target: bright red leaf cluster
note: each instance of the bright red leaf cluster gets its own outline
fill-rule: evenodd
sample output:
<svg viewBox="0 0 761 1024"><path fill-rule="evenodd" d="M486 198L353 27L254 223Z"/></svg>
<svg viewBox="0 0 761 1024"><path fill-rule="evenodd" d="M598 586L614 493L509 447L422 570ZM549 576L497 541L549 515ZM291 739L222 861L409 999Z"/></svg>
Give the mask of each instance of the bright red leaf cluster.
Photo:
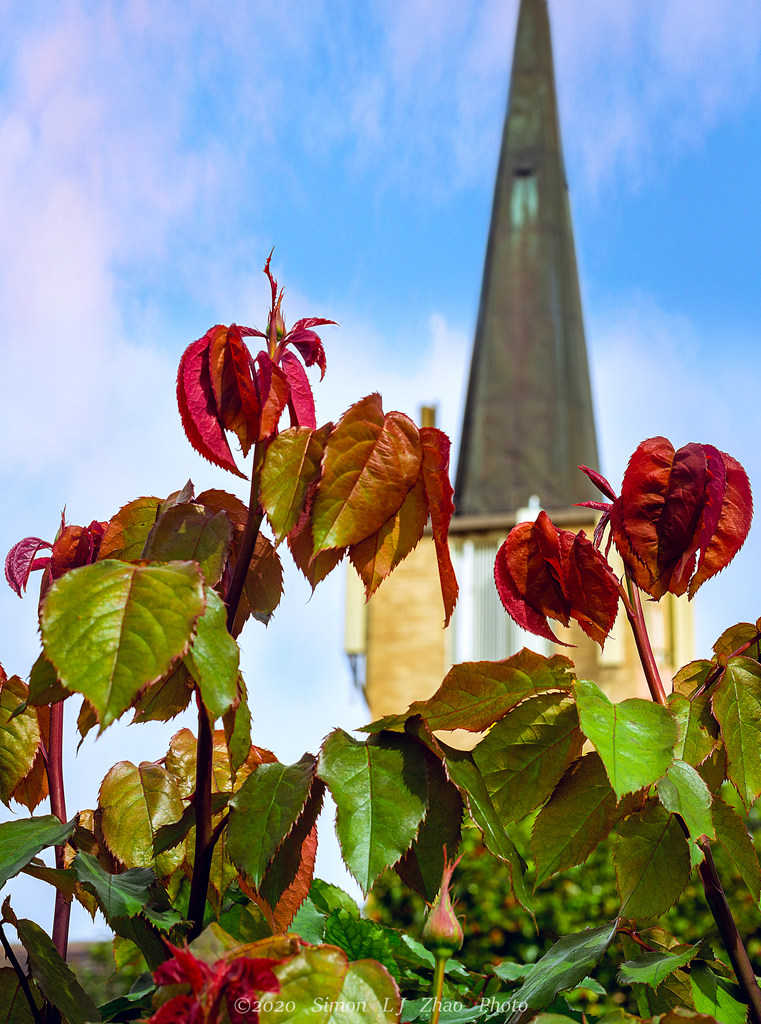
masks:
<svg viewBox="0 0 761 1024"><path fill-rule="evenodd" d="M178 406L187 437L197 452L214 464L242 476L235 463L224 431L236 434L245 456L253 444L276 433L281 415L288 406L291 425L316 426L314 400L305 368L316 364L324 375L326 363L324 349L313 327L336 323L319 317L300 319L286 332L282 309L283 290L279 290L270 269L270 256L264 269L271 286L272 300L266 331L248 327L217 325L187 348L181 359L177 381ZM264 339L267 347L253 358L243 338L256 336Z"/></svg>
<svg viewBox="0 0 761 1024"><path fill-rule="evenodd" d="M280 983L270 968L279 961L273 959L240 957L231 961L218 960L211 966L193 955L189 949L170 946L174 956L159 966L153 975L157 986L183 986L190 990L172 995L149 1019L148 1024L217 1024L223 999L231 1024L256 1024L259 1018L257 1006L262 992L279 993Z"/></svg>
<svg viewBox="0 0 761 1024"><path fill-rule="evenodd" d="M96 561L107 523L94 521L87 527L66 524L62 514L61 527L53 544L34 537L27 537L16 543L7 554L5 562L5 576L12 589L21 597L32 572L39 569L49 569L51 580L60 577L67 571ZM50 555L39 556L44 549L50 549Z"/></svg>
<svg viewBox="0 0 761 1024"><path fill-rule="evenodd" d="M575 619L587 635L602 645L615 620L619 593L617 581L604 557L582 531L577 534L555 528L546 512L540 512L536 521L521 523L514 528L498 551L495 564L495 580L500 599L510 615L523 629L557 643L561 643L552 631L547 619L554 619L567 626Z"/></svg>
<svg viewBox="0 0 761 1024"><path fill-rule="evenodd" d="M690 443L676 451L666 438L655 437L641 443L630 459L624 476L620 496L616 496L609 484L599 474L584 470L612 503L589 503L604 512L600 530L609 522L613 539L636 584L656 600L668 593L692 597L703 583L728 565L745 541L752 520L752 497L749 481L743 468L735 459L709 445Z"/></svg>

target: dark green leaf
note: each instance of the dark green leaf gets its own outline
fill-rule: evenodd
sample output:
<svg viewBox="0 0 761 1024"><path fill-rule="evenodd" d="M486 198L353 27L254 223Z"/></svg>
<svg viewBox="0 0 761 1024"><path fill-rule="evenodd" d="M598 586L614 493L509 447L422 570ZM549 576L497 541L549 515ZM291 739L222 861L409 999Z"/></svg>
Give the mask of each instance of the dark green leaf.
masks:
<svg viewBox="0 0 761 1024"><path fill-rule="evenodd" d="M694 959L700 948L700 943L685 948L680 948L680 952L647 952L633 960L622 963L617 972L617 979L621 985L630 985L637 983L646 984L654 988L658 986L662 980L679 968L687 965Z"/></svg>
<svg viewBox="0 0 761 1024"><path fill-rule="evenodd" d="M183 659L179 659L164 677L142 691L132 705L134 712L133 724L150 721L167 721L175 717L188 706L195 689L195 683Z"/></svg>
<svg viewBox="0 0 761 1024"><path fill-rule="evenodd" d="M254 887L258 888L268 865L283 840L290 832L303 810L312 786L317 760L309 753L294 765L285 765L278 762L260 765L246 780L230 801L230 818L228 824L227 851L234 864L251 878Z"/></svg>
<svg viewBox="0 0 761 1024"><path fill-rule="evenodd" d="M238 684L238 692L239 700L237 706L228 710L223 717L223 724L233 772L237 772L248 756L251 748L251 716L248 704L246 684L239 673Z"/></svg>
<svg viewBox="0 0 761 1024"><path fill-rule="evenodd" d="M739 1001L728 991L726 981L717 977L706 964L695 964L690 973L690 980L695 1008L700 1014L707 1014L724 1024L745 1024L748 1012L747 1006Z"/></svg>
<svg viewBox="0 0 761 1024"><path fill-rule="evenodd" d="M98 712L101 731L123 713L143 687L165 675L174 659L186 653L205 603L202 578L195 563L169 563L165 565L137 566L112 559L75 569L55 581L45 597L40 621L45 655L53 663L64 686L83 694Z"/></svg>
<svg viewBox="0 0 761 1024"><path fill-rule="evenodd" d="M68 696L70 692L61 685L53 665L41 653L32 668L29 679L28 703L37 706L41 706L54 703Z"/></svg>
<svg viewBox="0 0 761 1024"><path fill-rule="evenodd" d="M153 906L155 899L153 891L156 881L153 871L147 868L133 868L118 874L112 874L104 869L95 857L81 851L76 856L72 865L79 882L87 887L97 898L99 907L108 922L121 917L132 917L142 912L159 929L169 928L183 920L177 911Z"/></svg>
<svg viewBox="0 0 761 1024"><path fill-rule="evenodd" d="M460 790L472 818L483 834L485 844L492 853L509 865L513 890L520 903L530 912L531 905L524 878L526 864L506 831L489 795L482 777L469 752L448 748L441 744L446 754L446 766L450 778Z"/></svg>
<svg viewBox="0 0 761 1024"><path fill-rule="evenodd" d="M716 833L716 837L734 864L753 897L754 902L758 903L761 898L761 870L754 845L745 824L732 808L716 795L713 800L713 822Z"/></svg>
<svg viewBox="0 0 761 1024"><path fill-rule="evenodd" d="M0 888L9 879L19 873L42 849L64 843L73 832L76 824L74 820L68 823L63 823L53 815L45 815L37 817L0 823Z"/></svg>
<svg viewBox="0 0 761 1024"><path fill-rule="evenodd" d="M0 1021L4 1024L34 1024L34 1019L25 994L14 969L10 967L1 967L0 972ZM42 1005L42 1000L37 992L37 998L39 999L38 1008ZM35 987L32 982L32 990Z"/></svg>
<svg viewBox="0 0 761 1024"><path fill-rule="evenodd" d="M315 877L309 891L309 896L317 909L326 916L336 909L341 908L356 916L360 916L360 910L353 899L343 890L337 886Z"/></svg>
<svg viewBox="0 0 761 1024"><path fill-rule="evenodd" d="M427 776L425 759L421 745L411 738L394 734L380 734L361 743L341 730L335 730L324 742L319 759L318 774L328 785L337 807L337 831L344 860L365 893L383 870L397 861L406 851L416 836L427 807Z"/></svg>
<svg viewBox="0 0 761 1024"><path fill-rule="evenodd" d="M209 514L201 505L189 503L174 505L161 515L151 529L146 541L142 557L152 562L194 561L198 563L207 586L213 587L220 581L230 550L232 539L232 525L226 513Z"/></svg>
<svg viewBox="0 0 761 1024"><path fill-rule="evenodd" d="M676 818L657 803L651 801L643 811L627 818L618 826L613 855L619 892L622 901L621 914L638 920L655 918L666 912L677 900L688 881L691 867L688 844Z"/></svg>
<svg viewBox="0 0 761 1024"><path fill-rule="evenodd" d="M26 919L19 919L14 922L19 938L27 953L29 966L33 977L39 988L48 1000L61 1011L68 1024L90 1024L101 1021L100 1013L90 997L77 980L74 974L60 955L48 935L35 923Z"/></svg>
<svg viewBox="0 0 761 1024"><path fill-rule="evenodd" d="M577 702L582 731L594 745L602 760L613 788L619 798L653 783L665 773L673 759L673 749L678 736L675 718L666 708L649 700L633 698L614 705L592 681L577 681L576 686Z"/></svg>
<svg viewBox="0 0 761 1024"><path fill-rule="evenodd" d="M409 717L418 714L426 721L432 730L449 730L463 728L477 732L487 728L527 697L550 690L572 691L574 679L572 662L559 654L546 658L524 648L520 653L500 662L469 662L453 665L438 691L428 700L414 702L404 714L387 717L366 727L364 731L374 732L402 727Z"/></svg>
<svg viewBox="0 0 761 1024"><path fill-rule="evenodd" d="M345 952L350 960L373 959L383 964L392 976L399 980L399 973L394 957L394 947L399 945L400 941L398 934L367 918L360 918L339 907L331 913L325 924L324 943L337 946ZM395 940L392 944L392 936Z"/></svg>
<svg viewBox="0 0 761 1024"><path fill-rule="evenodd" d="M447 779L442 762L427 749L425 753L428 775L428 808L418 833L410 848L396 864L395 869L400 878L411 888L420 893L429 903L434 900L440 887L445 857L451 862L455 857L460 844L464 802L457 787Z"/></svg>
<svg viewBox="0 0 761 1024"><path fill-rule="evenodd" d="M580 755L584 739L581 733L575 703L561 694L540 694L523 702L498 721L473 751L473 759L480 771L497 814L505 821L519 820L543 803L552 792L570 762Z"/></svg>
<svg viewBox="0 0 761 1024"><path fill-rule="evenodd" d="M315 945L322 944L325 932L326 916L318 910L311 898L308 897L297 911L291 926L291 931L297 934L305 941Z"/></svg>
<svg viewBox="0 0 761 1024"><path fill-rule="evenodd" d="M523 1002L531 1009L540 1010L550 1005L558 992L574 988L593 970L607 949L616 933L617 920L594 929L589 929L563 937L534 965L520 989L510 997L514 1005Z"/></svg>
<svg viewBox="0 0 761 1024"><path fill-rule="evenodd" d="M573 764L564 775L547 804L537 816L532 835L532 846L536 863L536 882L537 886L558 872L584 862L602 839L606 837L617 820L616 798L598 754L590 752Z"/></svg>
<svg viewBox="0 0 761 1024"><path fill-rule="evenodd" d="M713 709L720 726L727 754L729 778L737 790L746 808L750 807L761 792L761 676L761 664L746 657L737 657L730 660L713 693Z"/></svg>
<svg viewBox="0 0 761 1024"><path fill-rule="evenodd" d="M206 590L206 610L197 623L197 633L190 649L183 659L199 688L204 704L214 719L223 716L232 706L238 697L239 647L226 628L226 607L217 593L207 585Z"/></svg>

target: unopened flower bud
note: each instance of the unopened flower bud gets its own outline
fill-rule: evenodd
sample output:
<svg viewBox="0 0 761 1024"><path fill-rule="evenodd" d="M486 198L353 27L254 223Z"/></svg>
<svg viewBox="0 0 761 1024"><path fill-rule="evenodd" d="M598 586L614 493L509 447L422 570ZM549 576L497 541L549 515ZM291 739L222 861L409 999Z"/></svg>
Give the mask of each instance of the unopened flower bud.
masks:
<svg viewBox="0 0 761 1024"><path fill-rule="evenodd" d="M449 893L449 887L454 869L460 859L448 865L445 858L441 887L428 915L422 934L423 945L438 958L447 958L459 950L464 942L463 930L453 908Z"/></svg>

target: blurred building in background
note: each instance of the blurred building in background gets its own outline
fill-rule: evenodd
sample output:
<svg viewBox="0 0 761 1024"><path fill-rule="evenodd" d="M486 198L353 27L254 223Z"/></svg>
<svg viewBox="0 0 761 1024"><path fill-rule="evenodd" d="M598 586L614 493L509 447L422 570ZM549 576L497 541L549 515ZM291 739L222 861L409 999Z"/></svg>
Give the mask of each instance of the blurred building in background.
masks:
<svg viewBox="0 0 761 1024"><path fill-rule="evenodd" d="M490 224L455 482L455 512L449 537L461 596L450 626L445 630L434 546L428 534L365 606L363 588L351 566L348 579L346 647L373 717L404 711L411 702L432 695L453 662L502 659L526 646L540 653L551 654L554 645L524 632L506 615L496 592L492 571L497 550L514 524L534 518L544 508L558 527L593 534L597 514L576 504L602 498L578 466L599 467L573 232L561 141L546 0L520 0L508 102ZM648 693L625 618L620 615L603 651L576 626L552 628L560 639L576 646L557 649L572 656L580 678L593 678L616 699ZM666 679L692 656L692 615L686 601L667 596L658 604L647 604L646 612L655 653ZM423 409L423 425L432 425L433 409Z"/></svg>

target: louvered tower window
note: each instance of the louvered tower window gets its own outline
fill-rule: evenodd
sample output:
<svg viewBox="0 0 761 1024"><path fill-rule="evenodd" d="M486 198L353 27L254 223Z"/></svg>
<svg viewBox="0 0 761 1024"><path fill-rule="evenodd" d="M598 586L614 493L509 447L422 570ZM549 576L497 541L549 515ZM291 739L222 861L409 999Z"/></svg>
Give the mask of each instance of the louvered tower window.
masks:
<svg viewBox="0 0 761 1024"><path fill-rule="evenodd" d="M551 654L551 645L546 641L519 628L507 614L499 598L494 581L494 564L500 540L456 539L451 541L454 566L460 588L458 603L450 627L450 656L452 663L466 661L501 660L525 647L545 655Z"/></svg>

